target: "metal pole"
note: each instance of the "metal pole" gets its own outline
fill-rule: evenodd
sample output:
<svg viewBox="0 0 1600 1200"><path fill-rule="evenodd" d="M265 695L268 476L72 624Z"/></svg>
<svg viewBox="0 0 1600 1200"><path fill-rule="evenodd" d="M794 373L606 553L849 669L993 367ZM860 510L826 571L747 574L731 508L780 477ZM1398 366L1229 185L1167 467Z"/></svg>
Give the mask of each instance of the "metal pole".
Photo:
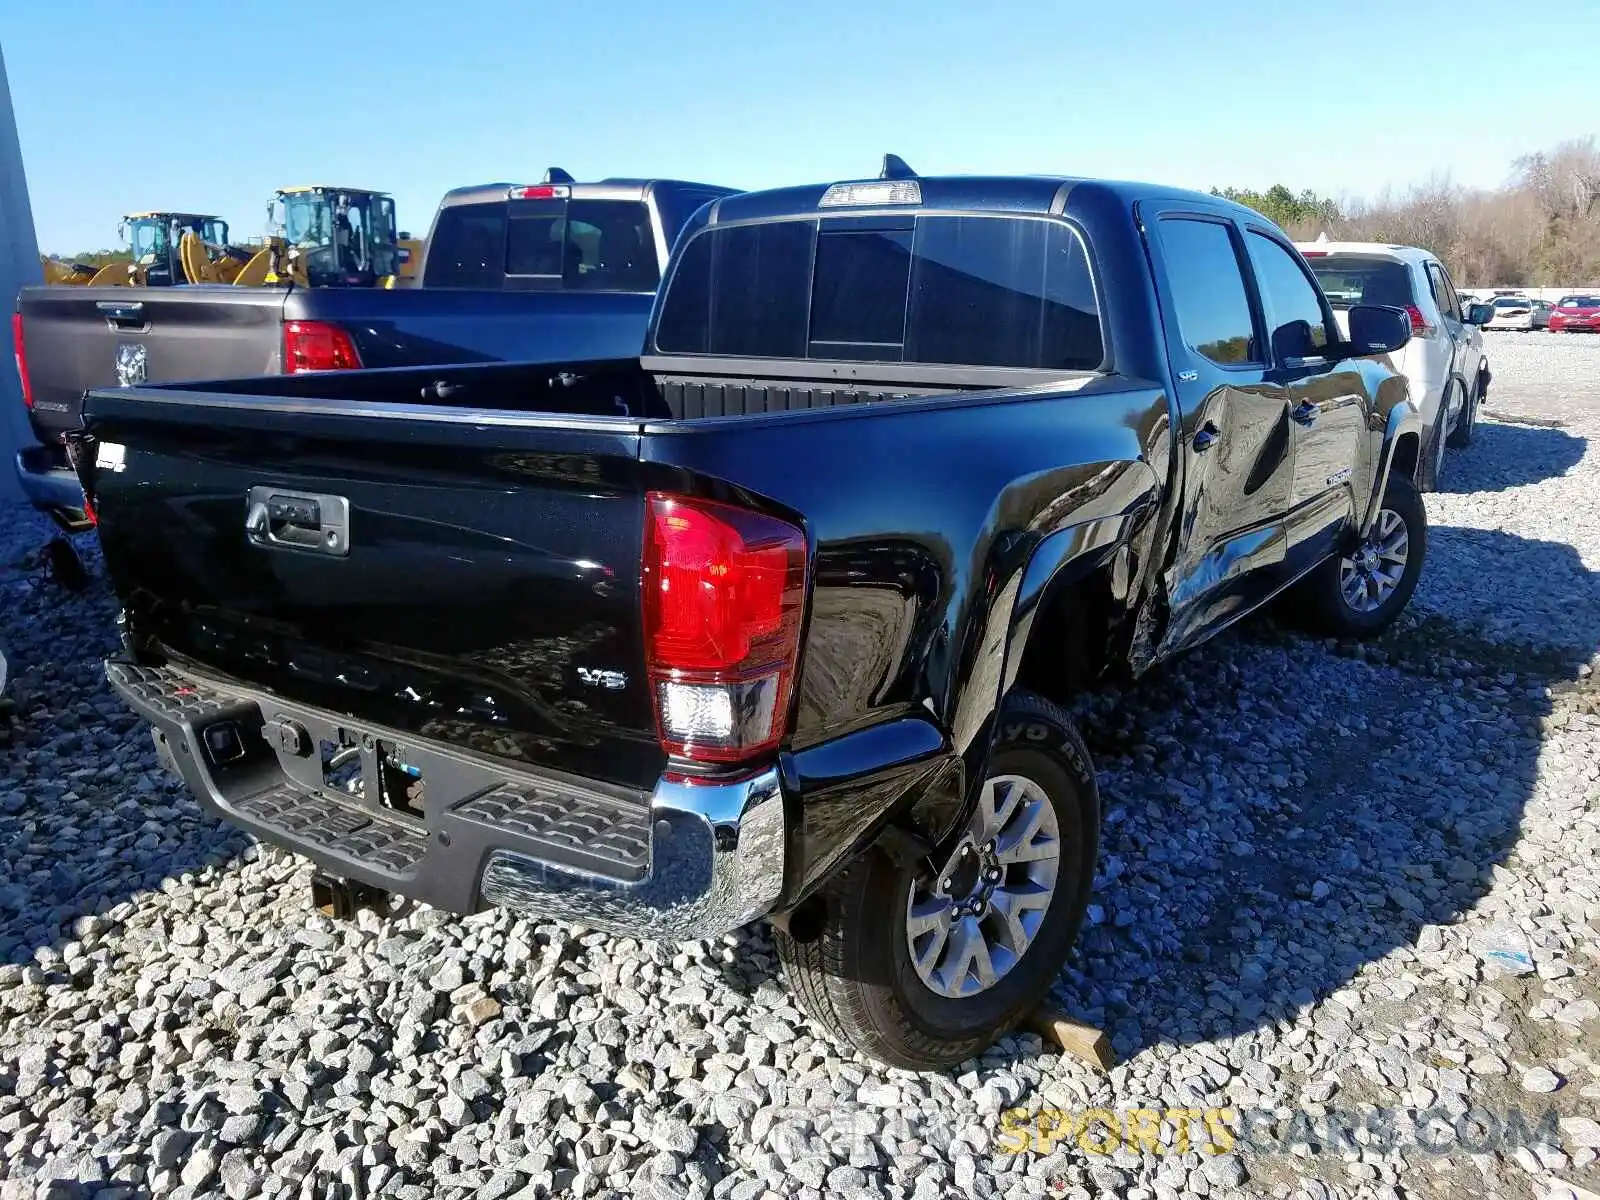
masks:
<svg viewBox="0 0 1600 1200"><path fill-rule="evenodd" d="M15 501L22 498L13 467L18 447L33 443L21 400L20 383L12 366L13 356L11 317L20 288L43 283L38 246L3 52L0 50L0 309L0 346L4 351L4 361L0 363L0 408L5 413L0 422L0 499Z"/></svg>

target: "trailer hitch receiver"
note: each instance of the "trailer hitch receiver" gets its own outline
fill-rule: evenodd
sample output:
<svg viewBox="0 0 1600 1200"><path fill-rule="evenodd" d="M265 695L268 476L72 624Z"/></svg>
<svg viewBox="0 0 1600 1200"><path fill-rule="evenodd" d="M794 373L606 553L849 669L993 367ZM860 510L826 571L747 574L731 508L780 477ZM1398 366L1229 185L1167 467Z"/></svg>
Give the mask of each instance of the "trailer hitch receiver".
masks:
<svg viewBox="0 0 1600 1200"><path fill-rule="evenodd" d="M313 876L311 885L313 905L326 916L339 920L353 920L360 908L369 908L381 915L388 911L390 894L382 889L354 881L319 873Z"/></svg>

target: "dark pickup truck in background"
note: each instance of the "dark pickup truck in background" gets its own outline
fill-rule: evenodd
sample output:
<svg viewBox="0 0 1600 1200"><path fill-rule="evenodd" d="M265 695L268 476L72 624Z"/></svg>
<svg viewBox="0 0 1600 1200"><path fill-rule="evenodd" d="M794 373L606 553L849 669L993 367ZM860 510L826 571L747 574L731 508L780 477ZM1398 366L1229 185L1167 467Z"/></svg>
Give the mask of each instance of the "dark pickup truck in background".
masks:
<svg viewBox="0 0 1600 1200"><path fill-rule="evenodd" d="M1347 343L1303 259L1265 217L1215 197L1139 185L1045 178L919 178L892 158L880 179L731 196L701 210L677 244L642 356L595 363L410 368L92 392L74 452L123 609L121 653L106 664L109 680L152 726L161 752L213 812L316 861L327 896L378 888L466 913L494 904L638 937L707 938L767 916L798 997L817 1022L876 1058L914 1069L959 1063L1026 1016L1047 991L1077 935L1094 874L1100 805L1089 755L1062 706L1108 673L1137 675L1293 588L1295 613L1342 635L1378 632L1407 604L1425 556L1426 519L1415 484L1421 421L1388 357L1411 336L1402 310L1352 307Z"/></svg>
<svg viewBox="0 0 1600 1200"><path fill-rule="evenodd" d="M66 465L59 436L78 426L82 396L94 387L331 369L470 362L609 359L639 353L659 277L676 235L698 207L732 191L715 185L667 180L614 180L578 184L556 168L538 185L489 184L450 191L434 216L418 289L246 287L202 285L161 288L31 286L21 291L14 320L24 397L38 444L19 453L17 467L26 496L70 531L87 527L78 485Z"/></svg>

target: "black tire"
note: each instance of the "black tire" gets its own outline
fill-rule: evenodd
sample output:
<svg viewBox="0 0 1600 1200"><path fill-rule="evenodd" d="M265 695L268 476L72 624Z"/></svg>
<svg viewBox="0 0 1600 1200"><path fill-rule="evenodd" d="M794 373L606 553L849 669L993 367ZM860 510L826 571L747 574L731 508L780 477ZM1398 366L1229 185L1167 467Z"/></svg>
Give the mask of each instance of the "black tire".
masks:
<svg viewBox="0 0 1600 1200"><path fill-rule="evenodd" d="M44 555L47 574L56 583L64 589L73 593L81 592L88 587L89 577L76 548L67 538L56 536L46 545Z"/></svg>
<svg viewBox="0 0 1600 1200"><path fill-rule="evenodd" d="M822 890L821 934L801 941L775 930L777 950L793 992L811 1019L834 1038L887 1065L912 1070L940 1070L972 1058L1023 1021L1047 995L1076 939L1090 898L1099 839L1099 795L1088 752L1066 714L1040 697L1020 692L1008 700L985 778L1015 773L1039 785L1056 816L1062 853L1055 890L1034 937L1011 968L988 989L970 997L950 998L933 991L918 975L909 950L905 916L914 874L880 849L870 850L836 875Z"/></svg>
<svg viewBox="0 0 1600 1200"><path fill-rule="evenodd" d="M1474 438L1478 409L1482 402L1482 376L1480 372L1470 391L1460 419L1455 429L1451 431L1447 443L1449 449L1464 449L1470 446Z"/></svg>
<svg viewBox="0 0 1600 1200"><path fill-rule="evenodd" d="M1426 469L1421 472L1421 486L1423 491L1436 491L1440 489L1445 463L1445 453L1448 442L1447 423L1452 387L1442 396L1433 431L1427 441L1426 458Z"/></svg>
<svg viewBox="0 0 1600 1200"><path fill-rule="evenodd" d="M1296 589L1304 615L1316 630L1333 636L1370 637L1381 633L1400 615L1413 594L1426 556L1427 522L1425 507L1417 487L1402 473L1390 472L1375 530L1385 511L1395 513L1404 525L1408 544L1405 563L1396 586L1378 606L1366 612L1352 606L1346 599L1341 580L1345 556L1338 554L1314 569Z"/></svg>

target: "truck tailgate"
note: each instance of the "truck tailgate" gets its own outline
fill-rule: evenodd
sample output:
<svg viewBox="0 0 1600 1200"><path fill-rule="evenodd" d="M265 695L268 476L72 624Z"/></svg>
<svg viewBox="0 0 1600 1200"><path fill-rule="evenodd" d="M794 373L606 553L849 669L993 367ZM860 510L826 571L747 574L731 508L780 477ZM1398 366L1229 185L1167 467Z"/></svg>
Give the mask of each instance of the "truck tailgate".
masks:
<svg viewBox="0 0 1600 1200"><path fill-rule="evenodd" d="M112 389L89 395L83 475L98 516L106 563L124 605L178 662L300 702L469 749L631 787L652 786L663 766L645 670L640 611L640 569L644 519L638 423L629 419L530 415L177 391Z"/></svg>
<svg viewBox="0 0 1600 1200"><path fill-rule="evenodd" d="M119 386L146 381L159 382L268 374L280 371L282 336L281 321L285 290L202 286L153 288L95 287L44 287L25 289L19 297L34 404L33 417L41 441L52 442L59 433L77 427L83 395L90 388Z"/></svg>

